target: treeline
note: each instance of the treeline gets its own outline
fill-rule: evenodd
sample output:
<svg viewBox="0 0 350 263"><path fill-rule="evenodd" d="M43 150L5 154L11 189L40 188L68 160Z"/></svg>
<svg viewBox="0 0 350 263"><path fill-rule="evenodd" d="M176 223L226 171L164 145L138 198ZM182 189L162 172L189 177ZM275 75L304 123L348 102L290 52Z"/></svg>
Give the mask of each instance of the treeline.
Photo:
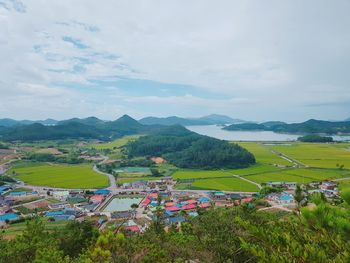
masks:
<svg viewBox="0 0 350 263"><path fill-rule="evenodd" d="M322 136L314 134L315 135L306 135L298 138L298 141L305 142L318 142L322 143L329 142L333 142L333 138L331 137L326 136Z"/></svg>
<svg viewBox="0 0 350 263"><path fill-rule="evenodd" d="M41 162L49 162L60 163L77 164L85 162L85 160L81 158L80 158L78 154L72 153L62 156L56 156L52 154L46 153L30 153L25 156L25 159L32 161Z"/></svg>
<svg viewBox="0 0 350 263"><path fill-rule="evenodd" d="M157 220L153 221L144 234L140 235L132 235L120 228L121 232L117 234L107 231L99 235L90 223L70 223L65 227L50 232L46 231L40 221L35 220L29 223L23 234L10 241L0 239L0 262L20 263L25 262L76 263L137 262L155 262L159 263L174 262L210 262L214 263L229 262L235 263L252 262L348 262L350 255L350 220L350 192L343 196L346 202L338 206L330 205L320 194L316 194L311 198L315 205L312 209L306 207L301 209L301 214L271 213L257 210L249 205L245 205L237 207L212 209L205 211L198 209L199 216L195 218L188 218L187 222L182 223L180 228L173 226L166 231L162 220L163 214L162 210L157 210Z"/></svg>
<svg viewBox="0 0 350 263"><path fill-rule="evenodd" d="M199 168L203 169L224 168L237 168L246 167L255 163L255 159L253 155L245 149L236 144L232 144L227 142L194 133L181 126L172 126L167 128L166 128L155 134L148 136L141 137L136 141L129 143L126 147L130 158L138 156L144 156L148 157L155 156L163 156L166 160L179 167L184 168Z"/></svg>

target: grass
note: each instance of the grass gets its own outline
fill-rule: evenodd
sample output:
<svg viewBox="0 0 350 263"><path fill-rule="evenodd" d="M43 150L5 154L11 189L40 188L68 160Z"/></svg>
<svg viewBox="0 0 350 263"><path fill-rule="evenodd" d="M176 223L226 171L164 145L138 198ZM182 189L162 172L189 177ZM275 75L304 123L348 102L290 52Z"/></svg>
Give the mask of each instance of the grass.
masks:
<svg viewBox="0 0 350 263"><path fill-rule="evenodd" d="M11 239L15 237L17 235L22 233L26 228L26 222L20 222L22 223L17 223L9 225L10 226L6 229L2 230L3 236L6 239ZM63 221L51 222L47 220L43 220L44 224L46 230L51 231L52 231L57 228L65 226L68 222L67 221Z"/></svg>
<svg viewBox="0 0 350 263"><path fill-rule="evenodd" d="M313 168L309 169L294 169L286 171L283 173L294 175L307 177L318 181L321 180L327 180L345 177L348 176L350 177L350 171L348 170L327 169L320 169Z"/></svg>
<svg viewBox="0 0 350 263"><path fill-rule="evenodd" d="M260 184L263 183L270 182L268 181L277 182L283 181L286 182L291 182L304 183L308 183L314 181L312 178L305 177L293 175L280 171L282 172L267 173L263 174L246 176L245 178Z"/></svg>
<svg viewBox="0 0 350 263"><path fill-rule="evenodd" d="M272 165L274 164L287 166L291 166L291 163L275 154L271 152L271 150L262 144L257 142L239 142L238 144L241 146L245 148L252 153L253 153L255 157L257 162L263 164L268 164Z"/></svg>
<svg viewBox="0 0 350 263"><path fill-rule="evenodd" d="M341 192L344 191L350 190L350 179L348 180L346 180L338 181L340 190Z"/></svg>
<svg viewBox="0 0 350 263"><path fill-rule="evenodd" d="M141 136L139 135L132 135L128 136L125 136L119 139L115 140L111 142L105 143L100 143L90 144L89 146L90 148L94 148L97 150L99 150L110 149L110 150L119 148L125 146L128 142L133 141L139 138Z"/></svg>
<svg viewBox="0 0 350 263"><path fill-rule="evenodd" d="M183 180L190 179L204 179L208 178L229 177L233 175L233 174L238 175L243 175L256 174L270 172L277 171L280 169L278 168L273 166L267 165L255 165L250 167L241 169L219 170L179 170L174 173L173 176L174 179L179 179Z"/></svg>
<svg viewBox="0 0 350 263"><path fill-rule="evenodd" d="M241 180L242 179L231 177L233 178L219 178L207 179L197 180L192 183L192 188L203 189L213 190L234 191L251 192L255 192L259 191L258 187L248 182Z"/></svg>
<svg viewBox="0 0 350 263"><path fill-rule="evenodd" d="M31 185L46 186L50 187L73 188L79 188L83 189L88 188L102 188L108 186L109 182L107 177L103 175L97 173L93 171L90 165L74 165L70 166L62 165L42 165L40 166L17 168L15 170L17 174L16 178L25 182Z"/></svg>
<svg viewBox="0 0 350 263"><path fill-rule="evenodd" d="M270 148L275 150L304 164L311 167L326 168L337 168L337 164L344 165L344 169L350 169L350 149L349 151L350 144L346 143L333 144L311 143L291 143L288 145L279 145L267 146Z"/></svg>

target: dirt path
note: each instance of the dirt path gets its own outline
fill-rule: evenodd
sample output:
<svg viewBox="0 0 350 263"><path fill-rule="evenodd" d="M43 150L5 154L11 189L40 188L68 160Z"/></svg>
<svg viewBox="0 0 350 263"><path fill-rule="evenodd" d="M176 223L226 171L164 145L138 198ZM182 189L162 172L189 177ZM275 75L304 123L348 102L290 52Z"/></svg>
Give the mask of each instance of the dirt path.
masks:
<svg viewBox="0 0 350 263"><path fill-rule="evenodd" d="M262 189L262 186L259 184L255 182L245 178L246 177L242 177L239 175L233 175L233 177L235 177L247 182L255 185L260 189Z"/></svg>

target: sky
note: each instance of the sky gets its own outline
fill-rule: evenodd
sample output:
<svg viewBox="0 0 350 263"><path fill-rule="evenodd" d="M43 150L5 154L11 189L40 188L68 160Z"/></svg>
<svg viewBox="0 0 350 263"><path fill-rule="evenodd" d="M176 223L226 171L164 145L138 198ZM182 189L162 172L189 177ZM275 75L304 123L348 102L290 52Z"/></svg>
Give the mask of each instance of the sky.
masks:
<svg viewBox="0 0 350 263"><path fill-rule="evenodd" d="M265 0L224 0L218 1L210 0L145 0L141 1L131 0L98 1L88 0L0 0L0 118L33 119L84 117L93 116L110 121L124 114L139 118L147 116L169 116L196 117L214 113L252 121L279 120L291 122L303 121L312 118L328 120L340 120L350 117L350 0L344 0Z"/></svg>

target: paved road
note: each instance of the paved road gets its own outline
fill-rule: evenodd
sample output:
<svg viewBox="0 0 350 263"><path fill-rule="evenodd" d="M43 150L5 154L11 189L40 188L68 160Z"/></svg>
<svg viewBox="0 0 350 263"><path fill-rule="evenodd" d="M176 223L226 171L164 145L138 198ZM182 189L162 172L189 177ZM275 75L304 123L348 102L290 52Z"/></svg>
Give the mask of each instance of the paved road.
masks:
<svg viewBox="0 0 350 263"><path fill-rule="evenodd" d="M102 174L108 177L109 179L110 186L107 188L110 190L114 193L117 189L116 181L114 176L112 174L101 172L103 171L98 170L96 163L93 167L93 170L98 173ZM109 159L109 157L105 156L100 156L104 159L100 162L99 163L100 165L106 163Z"/></svg>
<svg viewBox="0 0 350 263"><path fill-rule="evenodd" d="M255 185L260 189L262 189L262 186L259 184L255 182L245 178L246 177L242 177L238 175L233 175L234 177L238 178L247 182Z"/></svg>

